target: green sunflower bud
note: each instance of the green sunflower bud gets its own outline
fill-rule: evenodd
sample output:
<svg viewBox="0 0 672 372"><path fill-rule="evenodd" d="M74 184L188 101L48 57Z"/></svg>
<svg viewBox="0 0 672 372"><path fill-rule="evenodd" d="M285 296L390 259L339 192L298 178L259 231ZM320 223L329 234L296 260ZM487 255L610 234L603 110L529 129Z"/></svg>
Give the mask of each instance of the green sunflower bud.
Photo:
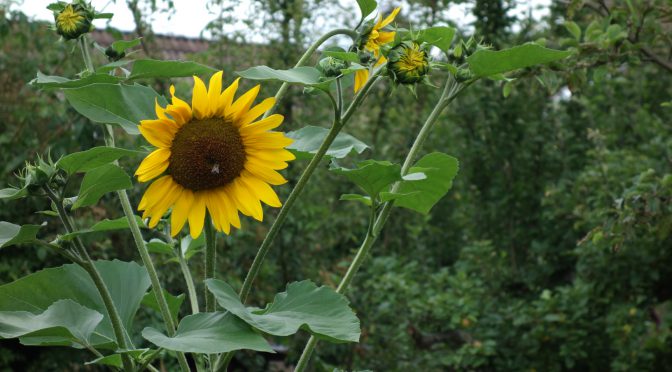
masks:
<svg viewBox="0 0 672 372"><path fill-rule="evenodd" d="M106 48L104 52L110 61L114 62L122 59L126 56L125 52L120 52L110 46L110 47Z"/></svg>
<svg viewBox="0 0 672 372"><path fill-rule="evenodd" d="M367 65L368 64L374 60L374 55L371 53L365 50L359 50L358 53L357 52L360 61L363 65Z"/></svg>
<svg viewBox="0 0 672 372"><path fill-rule="evenodd" d="M56 3L54 7L49 7L54 11L55 25L56 32L67 40L76 39L82 35L91 31L92 27L92 22L95 14L92 7L81 1L76 1L71 4Z"/></svg>
<svg viewBox="0 0 672 372"><path fill-rule="evenodd" d="M387 57L388 59L387 67L389 76L398 84L414 84L423 81L430 70L429 59L427 53L418 43L411 41L405 41L390 50Z"/></svg>
<svg viewBox="0 0 672 372"><path fill-rule="evenodd" d="M325 76L330 77L335 77L341 75L341 70L348 68L348 62L329 56L320 60L317 67Z"/></svg>
<svg viewBox="0 0 672 372"><path fill-rule="evenodd" d="M54 163L48 155L46 159L38 156L38 160L32 163L27 162L24 168L19 173L18 177L23 183L23 188L26 188L31 193L37 193L41 187L48 184L57 178L58 170Z"/></svg>

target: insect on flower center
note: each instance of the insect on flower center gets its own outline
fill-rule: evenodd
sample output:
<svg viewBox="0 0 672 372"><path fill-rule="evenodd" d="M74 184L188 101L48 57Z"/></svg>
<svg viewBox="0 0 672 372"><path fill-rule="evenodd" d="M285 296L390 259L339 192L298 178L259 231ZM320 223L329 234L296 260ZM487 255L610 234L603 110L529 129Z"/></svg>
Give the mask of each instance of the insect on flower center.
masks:
<svg viewBox="0 0 672 372"><path fill-rule="evenodd" d="M222 118L211 118L203 120L194 120L184 125L176 134L171 147L168 172L178 184L195 191L213 188L226 185L235 179L243 169L246 157L243 143L239 131L229 120Z"/></svg>

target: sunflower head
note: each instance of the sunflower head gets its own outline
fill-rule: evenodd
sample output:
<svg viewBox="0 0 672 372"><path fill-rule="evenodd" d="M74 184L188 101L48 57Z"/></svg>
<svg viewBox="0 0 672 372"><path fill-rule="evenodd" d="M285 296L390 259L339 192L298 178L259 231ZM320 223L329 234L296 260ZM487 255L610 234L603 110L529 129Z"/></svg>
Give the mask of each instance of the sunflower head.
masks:
<svg viewBox="0 0 672 372"><path fill-rule="evenodd" d="M390 50L388 57L387 71L391 78L398 84L414 84L423 81L426 77L430 69L429 64L429 60L427 52L421 45L413 41L404 41Z"/></svg>
<svg viewBox="0 0 672 372"><path fill-rule="evenodd" d="M365 50L373 53L377 59L380 55L380 47L393 41L395 37L395 32L391 31L382 31L385 27L392 23L399 12L401 8L395 8L384 20L381 14L376 23L367 25L364 29L360 36L358 46L360 50Z"/></svg>
<svg viewBox="0 0 672 372"><path fill-rule="evenodd" d="M94 19L95 13L91 6L81 1L76 1L70 4L56 3L49 7L54 10L55 26L57 33L67 40L75 39L86 33L90 32L92 28L92 20Z"/></svg>
<svg viewBox="0 0 672 372"><path fill-rule="evenodd" d="M325 76L330 77L334 77L338 76L342 74L341 70L348 68L348 63L340 59L328 56L319 61L317 67Z"/></svg>
<svg viewBox="0 0 672 372"><path fill-rule="evenodd" d="M240 228L239 211L260 221L264 218L261 202L273 207L279 207L281 203L270 185L280 185L287 181L276 171L287 167L287 162L295 159L294 155L285 149L293 141L280 132L271 131L282 123L284 116L276 114L257 120L263 114L274 106L275 98L268 98L253 107L254 101L259 91L258 85L235 99L239 80L234 81L231 85L222 91L222 71L211 76L208 90L199 77L194 77L194 85L191 105L175 96L175 89L171 86L172 102L165 109L156 104L157 118L140 122L139 130L146 140L158 148L144 159L135 173L139 181L144 182L155 179L146 191L139 206L144 218L150 218L149 226L153 228L171 207L171 235L177 235L188 219L191 236L195 238L202 232L206 212L211 215L215 228L228 234L231 226Z"/></svg>

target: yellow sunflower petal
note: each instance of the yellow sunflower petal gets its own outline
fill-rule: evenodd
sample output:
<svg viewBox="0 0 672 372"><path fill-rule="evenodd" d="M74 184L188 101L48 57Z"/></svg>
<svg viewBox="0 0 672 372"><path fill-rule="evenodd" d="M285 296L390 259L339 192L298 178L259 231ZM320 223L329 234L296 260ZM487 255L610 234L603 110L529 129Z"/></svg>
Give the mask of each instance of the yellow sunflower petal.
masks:
<svg viewBox="0 0 672 372"><path fill-rule="evenodd" d="M261 151L249 148L247 148L246 151L247 155L253 156L262 160L270 160L291 161L296 159L296 156L292 152L285 150L263 150Z"/></svg>
<svg viewBox="0 0 672 372"><path fill-rule="evenodd" d="M171 236L176 236L182 229L187 219L194 200L194 194L192 190L184 188L180 196L177 200L173 209L171 216Z"/></svg>
<svg viewBox="0 0 672 372"><path fill-rule="evenodd" d="M145 157L136 171L135 174L140 182L146 182L158 176L168 168L169 164L168 160L171 154L169 149L161 148L154 151Z"/></svg>
<svg viewBox="0 0 672 372"><path fill-rule="evenodd" d="M219 97L218 104L217 103L218 110L217 114L221 116L231 116L231 106L236 92L238 87L240 78L237 78L230 86L225 89Z"/></svg>
<svg viewBox="0 0 672 372"><path fill-rule="evenodd" d="M246 157L246 162L250 162L250 166L260 166L260 167L264 166L275 170L279 170L287 168L288 164L283 161L275 159L260 159L251 154Z"/></svg>
<svg viewBox="0 0 672 372"><path fill-rule="evenodd" d="M392 22L400 11L400 7L396 7L383 21L381 14L379 20L374 27L375 30L379 30L379 29L383 28Z"/></svg>
<svg viewBox="0 0 672 372"><path fill-rule="evenodd" d="M369 71L366 69L360 69L362 70L357 70L355 73L354 92L357 93L364 85L368 79L369 75Z"/></svg>
<svg viewBox="0 0 672 372"><path fill-rule="evenodd" d="M199 191L194 193L194 199L188 216L190 232L191 237L194 239L198 238L202 232L205 220L206 205L205 202L205 191Z"/></svg>
<svg viewBox="0 0 672 372"><path fill-rule="evenodd" d="M380 57L374 66L375 67L377 67L387 62L387 60L384 56L380 56Z"/></svg>
<svg viewBox="0 0 672 372"><path fill-rule="evenodd" d="M263 210L259 200L252 190L248 189L245 183L243 183L240 177L233 180L231 189L233 193L233 196L236 201L239 208L245 214L250 216L259 221L263 221Z"/></svg>
<svg viewBox="0 0 672 372"><path fill-rule="evenodd" d="M175 87L171 84L170 91L172 98L172 103L166 107L166 112L174 119L178 126L182 126L191 120L192 116L192 112L191 108L189 104L179 98L175 94Z"/></svg>
<svg viewBox="0 0 672 372"><path fill-rule="evenodd" d="M250 173L244 170L241 174L240 178L248 187L248 189L252 190L257 197L263 202L268 205L272 207L281 207L282 205L277 195L273 189L266 183L260 180Z"/></svg>
<svg viewBox="0 0 672 372"><path fill-rule="evenodd" d="M256 98L258 94L260 89L260 85L256 85L256 86L247 91L234 102L233 102L231 106L230 113L236 122L240 124L239 120L242 115L246 114L249 109Z"/></svg>
<svg viewBox="0 0 672 372"><path fill-rule="evenodd" d="M242 117L240 121L240 125L244 125L248 124L252 122L269 110L275 105L275 97L271 97L263 100L263 101L252 108L244 115Z"/></svg>
<svg viewBox="0 0 672 372"><path fill-rule="evenodd" d="M237 207L235 202L232 197L229 196L227 187L222 187L217 190L217 195L220 201L226 215L229 223L234 227L239 229L241 227L240 220Z"/></svg>
<svg viewBox="0 0 672 372"><path fill-rule="evenodd" d="M177 130L177 128L173 121L166 121L159 119L153 120L143 120L138 127L139 130L145 139L153 145L160 148L168 148L171 146L174 135Z"/></svg>
<svg viewBox="0 0 672 372"><path fill-rule="evenodd" d="M246 148L249 147L253 149L281 149L291 144L295 141L290 138L285 136L284 133L278 132L264 132L262 133L258 133L250 134L246 135L244 140Z"/></svg>
<svg viewBox="0 0 672 372"><path fill-rule="evenodd" d="M282 185L288 181L279 173L272 169L265 167L256 166L246 161L245 169L263 181L272 185Z"/></svg>
<svg viewBox="0 0 672 372"><path fill-rule="evenodd" d="M208 92L204 83L198 76L193 76L194 81L194 85L192 99L192 103L193 115L198 119L203 119L208 118L210 113L209 110Z"/></svg>
<svg viewBox="0 0 672 372"><path fill-rule="evenodd" d="M158 98L155 98L155 111L158 119L167 120L173 121L167 117L166 114L165 109L160 106L158 102Z"/></svg>
<svg viewBox="0 0 672 372"><path fill-rule="evenodd" d="M395 37L396 32L386 32L381 31L379 34L377 41L379 44L384 45L382 44L387 44L393 41Z"/></svg>
<svg viewBox="0 0 672 372"><path fill-rule="evenodd" d="M166 176L161 177L154 181L150 185L145 192L138 207L139 211L147 210L154 202L167 187L169 181L172 181L170 176L166 175Z"/></svg>
<svg viewBox="0 0 672 372"><path fill-rule="evenodd" d="M230 232L230 225L227 218L226 210L226 206L222 204L219 194L216 190L208 190L205 194L206 202L206 206L211 216L214 225L217 230L222 231L228 235Z"/></svg>
<svg viewBox="0 0 672 372"><path fill-rule="evenodd" d="M154 228L160 220L170 207L174 205L176 200L179 198L184 188L180 185L172 180L172 177L168 177L170 180L167 190L161 193L161 196L149 210L151 217L150 221L148 225L150 228Z"/></svg>
<svg viewBox="0 0 672 372"><path fill-rule="evenodd" d="M266 118L250 124L243 126L240 130L240 135L246 135L256 133L262 133L274 129L282 124L285 116L278 114L273 114Z"/></svg>
<svg viewBox="0 0 672 372"><path fill-rule="evenodd" d="M211 114L215 113L216 110L214 109L218 107L219 98L221 94L222 84L223 71L219 71L211 76L209 83L208 94L208 98Z"/></svg>

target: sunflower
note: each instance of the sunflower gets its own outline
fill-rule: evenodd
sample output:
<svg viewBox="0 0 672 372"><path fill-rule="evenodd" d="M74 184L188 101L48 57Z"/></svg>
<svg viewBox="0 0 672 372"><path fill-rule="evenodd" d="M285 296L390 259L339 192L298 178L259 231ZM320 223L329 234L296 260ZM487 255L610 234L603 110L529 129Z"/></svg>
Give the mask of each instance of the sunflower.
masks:
<svg viewBox="0 0 672 372"><path fill-rule="evenodd" d="M75 39L91 30L94 13L87 5L77 2L75 3L66 5L61 10L54 13L56 30L58 34L69 40Z"/></svg>
<svg viewBox="0 0 672 372"><path fill-rule="evenodd" d="M417 42L409 41L405 41L391 49L388 54L388 73L395 82L401 84L413 84L423 81L429 71L429 59L426 50L420 46Z"/></svg>
<svg viewBox="0 0 672 372"><path fill-rule="evenodd" d="M373 53L377 61L374 67L381 65L387 61L384 56L380 55L380 47L393 41L396 33L388 31L380 31L392 22L400 11L400 7L396 7L384 20L380 14L378 21L371 30L364 34L362 38L362 43L361 48L369 52ZM355 81L354 90L355 92L359 91L369 78L369 72L366 68L361 70L357 70L355 74Z"/></svg>
<svg viewBox="0 0 672 372"><path fill-rule="evenodd" d="M177 235L188 219L191 237L197 238L203 229L206 211L210 214L215 228L229 235L231 226L240 228L239 211L259 221L263 220L262 202L272 207L280 207L281 203L270 185L280 185L288 182L276 171L287 167L287 163L296 157L284 148L293 142L281 132L270 131L282 124L283 116L278 114L254 121L275 105L275 98L267 98L252 108L260 87L256 86L234 100L239 78L222 92L222 72L217 72L211 77L208 90L202 80L194 76L192 106L175 96L175 88L171 86L172 103L163 108L157 104L155 108L157 119L141 121L139 130L147 141L158 148L143 160L135 174L140 182L146 182L158 177L147 189L137 209L143 211L143 218L150 218L149 227L155 227L163 215L172 207L171 220L171 236Z"/></svg>

